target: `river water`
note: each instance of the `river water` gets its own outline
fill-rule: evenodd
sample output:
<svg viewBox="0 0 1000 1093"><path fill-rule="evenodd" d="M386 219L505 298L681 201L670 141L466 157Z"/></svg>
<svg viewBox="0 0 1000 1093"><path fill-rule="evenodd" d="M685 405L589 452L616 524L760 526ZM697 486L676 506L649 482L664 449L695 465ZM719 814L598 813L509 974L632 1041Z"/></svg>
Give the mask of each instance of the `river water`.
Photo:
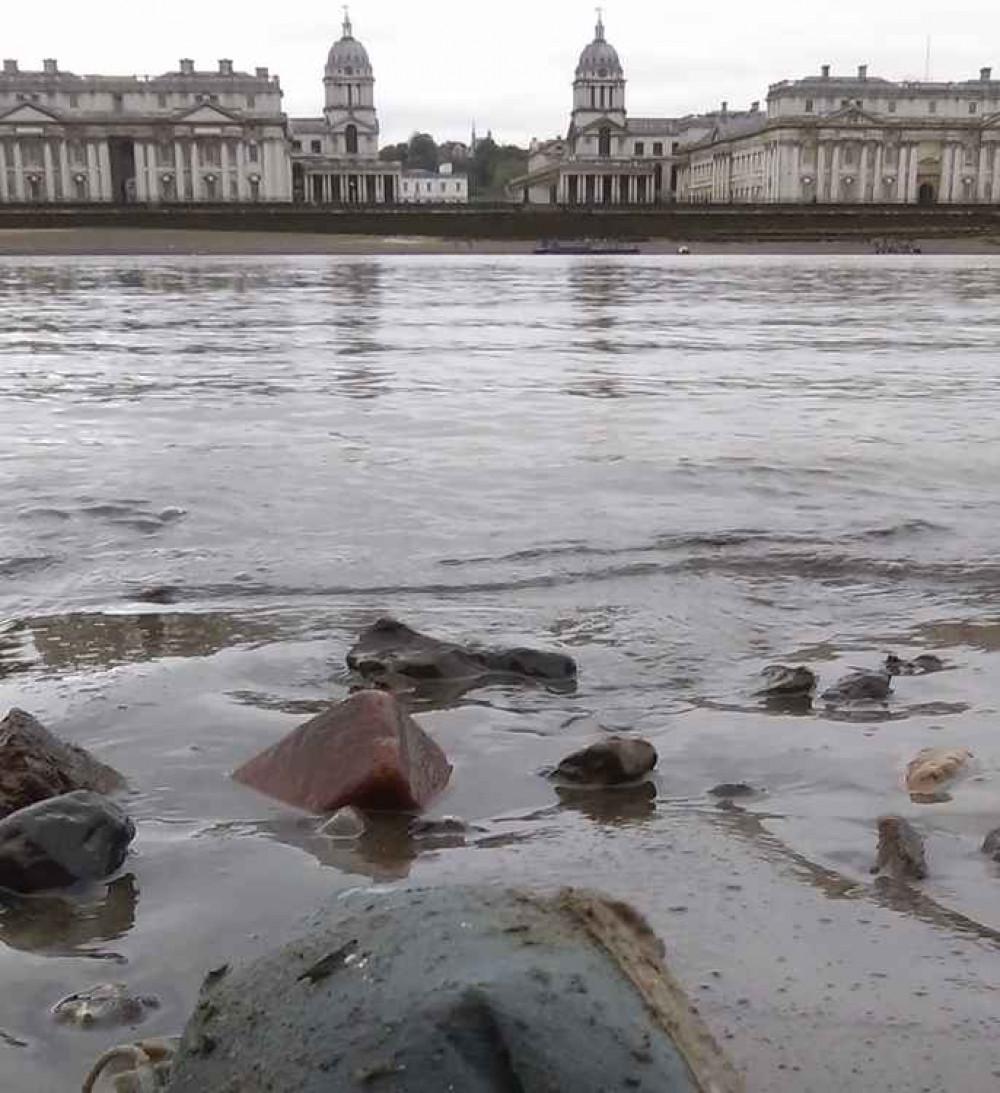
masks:
<svg viewBox="0 0 1000 1093"><path fill-rule="evenodd" d="M63 995L110 977L160 996L143 1035L178 1031L207 968L255 954L290 934L316 906L368 885L510 881L589 884L631 899L649 916L708 1021L755 1090L985 1089L1000 1072L1000 870L978 852L984 833L1000 824L1000 558L1000 260L987 257L273 258L51 259L0 263L0 710L17 704L128 774L138 837L122 877L95 890L0 909L0 1087L7 1093L75 1090L98 1051L139 1031L77 1031L52 1024L47 1011ZM440 636L561 648L579 660L576 691L493 687L417 714L455 763L453 782L433 814L459 814L480 827L463 846L416 845L397 824L378 824L356 847L324 840L313 822L228 781L228 771L347 689L343 656L360 628L386 612ZM809 663L826 686L852 667L877 667L887 651L943 655L948 671L899 681L885 709L772 713L752 697L756 675L771 662ZM641 731L659 748L655 791L559 797L537 770L608 729ZM910 817L926 837L931 875L916 894L871 882L876 817L889 810ZM917 805L902 791L901 770L918 749L933 745L969 746L976 762L946 802ZM719 809L705 790L723 780L767 788L740 811ZM140 603L142 589L174 586L171 605Z"/></svg>

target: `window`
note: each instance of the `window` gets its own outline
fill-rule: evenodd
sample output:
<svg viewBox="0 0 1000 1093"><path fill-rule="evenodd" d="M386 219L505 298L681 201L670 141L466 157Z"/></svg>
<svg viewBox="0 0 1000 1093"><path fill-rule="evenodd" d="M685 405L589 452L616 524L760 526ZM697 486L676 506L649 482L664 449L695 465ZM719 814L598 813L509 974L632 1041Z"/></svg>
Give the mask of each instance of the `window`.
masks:
<svg viewBox="0 0 1000 1093"><path fill-rule="evenodd" d="M859 108L863 108L864 104L862 99L859 99L855 100L854 105Z"/></svg>
<svg viewBox="0 0 1000 1093"><path fill-rule="evenodd" d="M599 131L598 138L598 154L603 157L610 156L611 148L611 131L609 127L604 127Z"/></svg>
<svg viewBox="0 0 1000 1093"><path fill-rule="evenodd" d="M653 155L658 157L663 155L663 142L653 142Z"/></svg>
<svg viewBox="0 0 1000 1093"><path fill-rule="evenodd" d="M454 188L457 193L461 191L461 184L457 182L454 184Z"/></svg>
<svg viewBox="0 0 1000 1093"><path fill-rule="evenodd" d="M888 102L888 109L889 113L897 113L897 103L894 99Z"/></svg>
<svg viewBox="0 0 1000 1093"><path fill-rule="evenodd" d="M591 110L596 109L596 90L593 86L590 89L590 106Z"/></svg>
<svg viewBox="0 0 1000 1093"><path fill-rule="evenodd" d="M679 145L679 141L673 141L671 145L671 150L672 154L677 152Z"/></svg>
<svg viewBox="0 0 1000 1093"><path fill-rule="evenodd" d="M977 113L977 104L974 102L970 102L968 105L968 111L970 115Z"/></svg>
<svg viewBox="0 0 1000 1093"><path fill-rule="evenodd" d="M851 104L849 99L841 99L840 104L841 108L848 108Z"/></svg>
<svg viewBox="0 0 1000 1093"><path fill-rule="evenodd" d="M69 103L71 108L77 108L79 105L79 96L76 94L70 94L69 99Z"/></svg>
<svg viewBox="0 0 1000 1093"><path fill-rule="evenodd" d="M168 105L168 98L167 94L163 93L159 93L157 97L158 99L158 106L161 108L166 108Z"/></svg>
<svg viewBox="0 0 1000 1093"><path fill-rule="evenodd" d="M174 147L170 142L161 142L157 147L157 163L160 168L167 168L174 165L175 154Z"/></svg>
<svg viewBox="0 0 1000 1093"><path fill-rule="evenodd" d="M311 141L311 152L315 154L320 154L322 151L322 144L321 140L315 139Z"/></svg>
<svg viewBox="0 0 1000 1093"><path fill-rule="evenodd" d="M259 162L259 146L253 142L247 145L248 160L251 164L255 164ZM301 150L301 142L295 141L293 144L293 149L297 150Z"/></svg>
<svg viewBox="0 0 1000 1093"><path fill-rule="evenodd" d="M814 113L814 99L806 99L804 108L806 113Z"/></svg>
<svg viewBox="0 0 1000 1093"><path fill-rule="evenodd" d="M292 145L292 149L297 152L301 152L302 148L302 142L299 140L293 140ZM251 159L252 162L256 160Z"/></svg>
<svg viewBox="0 0 1000 1093"><path fill-rule="evenodd" d="M929 114L937 114L937 101L932 101L928 103Z"/></svg>
<svg viewBox="0 0 1000 1093"><path fill-rule="evenodd" d="M356 126L352 124L347 126L345 133L345 142L347 154L358 154L358 131Z"/></svg>
<svg viewBox="0 0 1000 1093"><path fill-rule="evenodd" d="M353 88L351 85L347 85L347 103L348 107L353 106Z"/></svg>
<svg viewBox="0 0 1000 1093"><path fill-rule="evenodd" d="M124 108L124 96L120 93L115 93L113 96L113 108L116 113L122 112Z"/></svg>
<svg viewBox="0 0 1000 1093"><path fill-rule="evenodd" d="M246 107L249 109L256 109L256 96L252 94L246 95Z"/></svg>
<svg viewBox="0 0 1000 1093"><path fill-rule="evenodd" d="M445 181L440 183L440 188L441 192L445 192L446 190L446 185Z"/></svg>
<svg viewBox="0 0 1000 1093"><path fill-rule="evenodd" d="M638 141L634 145L634 155L638 157L644 155L644 142Z"/></svg>

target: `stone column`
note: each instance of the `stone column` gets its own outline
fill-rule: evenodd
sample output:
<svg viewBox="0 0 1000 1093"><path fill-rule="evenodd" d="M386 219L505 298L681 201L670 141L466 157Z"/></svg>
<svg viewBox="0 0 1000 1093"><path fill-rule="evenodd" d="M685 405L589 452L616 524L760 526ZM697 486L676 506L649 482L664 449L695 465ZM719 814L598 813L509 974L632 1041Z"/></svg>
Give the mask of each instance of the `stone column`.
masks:
<svg viewBox="0 0 1000 1093"><path fill-rule="evenodd" d="M202 200L203 194L200 173L200 158L197 140L193 139L190 143L191 170L192 188L192 200L197 201Z"/></svg>
<svg viewBox="0 0 1000 1093"><path fill-rule="evenodd" d="M182 144L180 140L175 139L174 144L174 160L175 184L174 188L177 201L186 201L185 171L185 162Z"/></svg>
<svg viewBox="0 0 1000 1093"><path fill-rule="evenodd" d="M44 187L45 197L50 202L55 202L55 174L54 161L50 142L46 139L43 140Z"/></svg>
<svg viewBox="0 0 1000 1093"><path fill-rule="evenodd" d="M135 197L137 202L144 203L148 201L148 186L146 172L146 156L143 144L135 140L134 146L135 180Z"/></svg>
<svg viewBox="0 0 1000 1093"><path fill-rule="evenodd" d="M867 202L866 190L868 178L868 169L869 147L868 142L862 142L860 148L860 161L858 179L858 188L859 200L863 203Z"/></svg>
<svg viewBox="0 0 1000 1093"><path fill-rule="evenodd" d="M830 187L830 201L839 203L841 198L840 193L840 174L842 147L840 142L835 142L833 146Z"/></svg>
<svg viewBox="0 0 1000 1093"><path fill-rule="evenodd" d="M249 187L246 154L246 146L244 141L240 140L237 145L237 177L238 193L240 201L246 201L249 197Z"/></svg>
<svg viewBox="0 0 1000 1093"><path fill-rule="evenodd" d="M965 150L963 145L955 144L954 151L952 178L951 203L960 203L964 196L964 186L962 178L965 172L964 157Z"/></svg>
<svg viewBox="0 0 1000 1093"><path fill-rule="evenodd" d="M221 193L221 199L224 203L230 201L230 173L229 142L226 138L221 140L220 165Z"/></svg>
<svg viewBox="0 0 1000 1093"><path fill-rule="evenodd" d="M880 202L882 196L884 165L884 142L880 141L875 145L874 162L874 178L872 196L872 201L876 203Z"/></svg>
<svg viewBox="0 0 1000 1093"><path fill-rule="evenodd" d="M907 191L909 196L907 200L912 203L916 203L918 196L917 184L919 161L919 151L917 145L911 144L909 147L909 165Z"/></svg>
<svg viewBox="0 0 1000 1093"><path fill-rule="evenodd" d="M827 141L818 141L817 164L817 168L815 182L815 190L818 201L822 202L826 194L826 185L827 163L828 154L827 147Z"/></svg>
<svg viewBox="0 0 1000 1093"><path fill-rule="evenodd" d="M72 184L69 167L67 144L65 139L59 140L59 168L62 188L63 200L68 201L72 199L75 195L75 189Z"/></svg>
<svg viewBox="0 0 1000 1093"><path fill-rule="evenodd" d="M10 200L7 176L7 159L5 147L6 143L3 139L0 139L0 202L6 202Z"/></svg>
<svg viewBox="0 0 1000 1093"><path fill-rule="evenodd" d="M991 203L1000 203L1000 142L995 144L993 151L993 167L990 197Z"/></svg>
<svg viewBox="0 0 1000 1093"><path fill-rule="evenodd" d="M13 144L13 159L15 175L14 182L14 191L16 200L23 202L25 198L23 157L20 145L20 141L15 137Z"/></svg>
<svg viewBox="0 0 1000 1093"><path fill-rule="evenodd" d="M955 153L955 146L949 143L945 145L942 156L940 189L939 198L942 203L949 203L952 198L953 176L953 164Z"/></svg>
<svg viewBox="0 0 1000 1093"><path fill-rule="evenodd" d="M111 173L109 149L107 141L103 140L97 146L102 201L115 202L117 198L113 191Z"/></svg>
<svg viewBox="0 0 1000 1093"><path fill-rule="evenodd" d="M85 147L87 170L87 179L88 197L91 202L101 201L101 196L96 146L93 142L87 141Z"/></svg>

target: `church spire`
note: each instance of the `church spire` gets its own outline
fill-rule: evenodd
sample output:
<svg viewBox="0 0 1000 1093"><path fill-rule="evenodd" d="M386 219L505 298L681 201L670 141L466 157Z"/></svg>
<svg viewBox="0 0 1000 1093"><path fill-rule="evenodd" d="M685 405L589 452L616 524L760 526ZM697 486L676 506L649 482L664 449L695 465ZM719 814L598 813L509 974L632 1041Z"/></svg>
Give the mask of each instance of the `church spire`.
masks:
<svg viewBox="0 0 1000 1093"><path fill-rule="evenodd" d="M597 23L595 29L595 41L605 41L605 30L603 22L603 7L596 7L597 17Z"/></svg>
<svg viewBox="0 0 1000 1093"><path fill-rule="evenodd" d="M344 4L343 35L344 38L352 38L353 36L352 26L349 13L349 6Z"/></svg>

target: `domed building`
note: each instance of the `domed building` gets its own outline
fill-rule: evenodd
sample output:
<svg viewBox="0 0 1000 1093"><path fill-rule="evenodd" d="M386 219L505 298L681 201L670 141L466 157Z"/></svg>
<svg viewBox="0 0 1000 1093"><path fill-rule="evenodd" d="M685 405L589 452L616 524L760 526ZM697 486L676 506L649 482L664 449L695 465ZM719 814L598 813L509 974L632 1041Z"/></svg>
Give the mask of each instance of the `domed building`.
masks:
<svg viewBox="0 0 1000 1093"><path fill-rule="evenodd" d="M374 73L367 49L354 36L350 17L345 13L341 38L329 49L324 74L325 105L322 118L304 118L290 119L294 200L315 204L376 204L397 202L400 194L400 164L379 162L379 123L374 101Z"/></svg>
<svg viewBox="0 0 1000 1093"><path fill-rule="evenodd" d="M509 183L508 190L513 199L529 204L572 205L647 205L675 200L679 159L676 155L681 143L697 140L711 134L719 115L713 114L675 118L628 117L626 106L626 80L619 54L606 37L603 17L599 14L593 40L581 51L573 82L573 103L567 137L541 142L532 140L527 173Z"/></svg>

